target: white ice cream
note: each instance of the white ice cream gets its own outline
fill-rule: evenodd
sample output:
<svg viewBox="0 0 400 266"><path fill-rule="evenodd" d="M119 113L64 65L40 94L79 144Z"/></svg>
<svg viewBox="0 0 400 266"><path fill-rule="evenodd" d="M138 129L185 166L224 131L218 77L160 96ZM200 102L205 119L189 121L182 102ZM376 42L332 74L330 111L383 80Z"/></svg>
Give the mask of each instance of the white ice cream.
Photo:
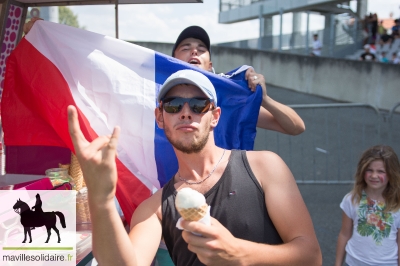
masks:
<svg viewBox="0 0 400 266"><path fill-rule="evenodd" d="M206 202L204 195L195 190L194 190L190 188L181 188L177 193L177 195L175 201L176 208L185 208L183 209L192 208L196 208L201 206L205 204Z"/></svg>

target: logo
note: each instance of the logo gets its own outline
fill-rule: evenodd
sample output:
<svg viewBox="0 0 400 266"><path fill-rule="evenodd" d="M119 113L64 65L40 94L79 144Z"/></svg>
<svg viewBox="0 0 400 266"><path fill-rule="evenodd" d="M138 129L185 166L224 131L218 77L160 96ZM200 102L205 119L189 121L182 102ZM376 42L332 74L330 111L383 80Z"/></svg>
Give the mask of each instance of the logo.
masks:
<svg viewBox="0 0 400 266"><path fill-rule="evenodd" d="M20 222L24 228L24 238L22 243L26 243L27 233L30 239L29 243L33 242L32 241L31 231L37 227L45 226L47 231L47 238L45 242L46 244L49 241L51 234L50 230L53 229L56 233L58 237L58 243L62 243L61 242L59 231L56 226L57 216L61 222L62 228L66 228L65 218L62 212L57 211L49 212L44 212L42 209L42 203L39 192L36 195L36 202L34 206L30 209L27 203L18 199L13 208L15 212L21 216Z"/></svg>
<svg viewBox="0 0 400 266"><path fill-rule="evenodd" d="M70 266L75 265L82 257L81 253L86 246L83 247L79 246L82 241L81 236L91 232L83 231L77 232L76 219L76 191L66 190L0 190L0 266L23 266L27 265L50 266ZM91 241L90 235L83 240Z"/></svg>

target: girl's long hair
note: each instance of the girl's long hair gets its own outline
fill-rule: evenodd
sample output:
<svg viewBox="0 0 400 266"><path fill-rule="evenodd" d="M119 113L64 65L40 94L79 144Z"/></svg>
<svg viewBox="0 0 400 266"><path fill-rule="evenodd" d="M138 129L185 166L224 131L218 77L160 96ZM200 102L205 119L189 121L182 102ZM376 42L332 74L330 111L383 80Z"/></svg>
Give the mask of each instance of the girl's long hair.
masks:
<svg viewBox="0 0 400 266"><path fill-rule="evenodd" d="M390 146L378 145L370 148L365 151L362 155L359 161L357 166L357 170L355 176L355 182L353 190L351 192L352 198L352 202L355 204L359 203L361 199L362 192L367 186L367 185L364 179L365 173L367 169L371 162L378 160L382 160L384 164L385 169L388 180L387 186L383 192L383 197L385 201L386 206L385 211L390 211L394 212L400 209L400 165L398 157L394 151Z"/></svg>

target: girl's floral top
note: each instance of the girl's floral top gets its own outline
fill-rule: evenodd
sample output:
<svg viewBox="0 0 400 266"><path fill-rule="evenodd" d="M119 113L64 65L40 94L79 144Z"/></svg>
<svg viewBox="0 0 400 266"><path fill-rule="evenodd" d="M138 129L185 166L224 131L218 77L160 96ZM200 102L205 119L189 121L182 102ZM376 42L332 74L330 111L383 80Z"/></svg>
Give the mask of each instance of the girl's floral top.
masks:
<svg viewBox="0 0 400 266"><path fill-rule="evenodd" d="M348 265L355 265L359 266L374 265L398 266L398 256L397 233L400 226L400 212L385 212L385 203L373 200L368 198L364 191L359 204L353 204L350 193L345 196L341 202L340 206L343 211L353 222L353 230L351 238L348 241L345 248L346 252L346 258L345 260Z"/></svg>
<svg viewBox="0 0 400 266"><path fill-rule="evenodd" d="M358 210L358 219L357 232L362 236L371 236L377 245L381 245L383 239L388 237L390 233L391 228L394 222L393 217L391 212L385 213L384 211L385 207L385 203L378 201L373 200L367 197L366 193L363 191Z"/></svg>

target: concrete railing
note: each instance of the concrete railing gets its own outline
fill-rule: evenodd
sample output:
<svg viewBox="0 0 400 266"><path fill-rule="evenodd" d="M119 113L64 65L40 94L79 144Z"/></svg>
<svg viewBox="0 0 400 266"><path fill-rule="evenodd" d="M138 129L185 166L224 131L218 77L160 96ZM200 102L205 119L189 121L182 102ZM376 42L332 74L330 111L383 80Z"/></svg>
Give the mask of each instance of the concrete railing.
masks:
<svg viewBox="0 0 400 266"><path fill-rule="evenodd" d="M253 66L258 72L264 75L268 84L346 102L352 102L369 104L381 109L390 110L396 103L400 101L400 87L399 83L400 71L400 65L395 65L356 61L352 60L307 56L275 52L213 46L211 49L213 65L217 72L226 72L234 68L244 64ZM172 48L172 44L143 42L140 42L139 45L170 55Z"/></svg>

